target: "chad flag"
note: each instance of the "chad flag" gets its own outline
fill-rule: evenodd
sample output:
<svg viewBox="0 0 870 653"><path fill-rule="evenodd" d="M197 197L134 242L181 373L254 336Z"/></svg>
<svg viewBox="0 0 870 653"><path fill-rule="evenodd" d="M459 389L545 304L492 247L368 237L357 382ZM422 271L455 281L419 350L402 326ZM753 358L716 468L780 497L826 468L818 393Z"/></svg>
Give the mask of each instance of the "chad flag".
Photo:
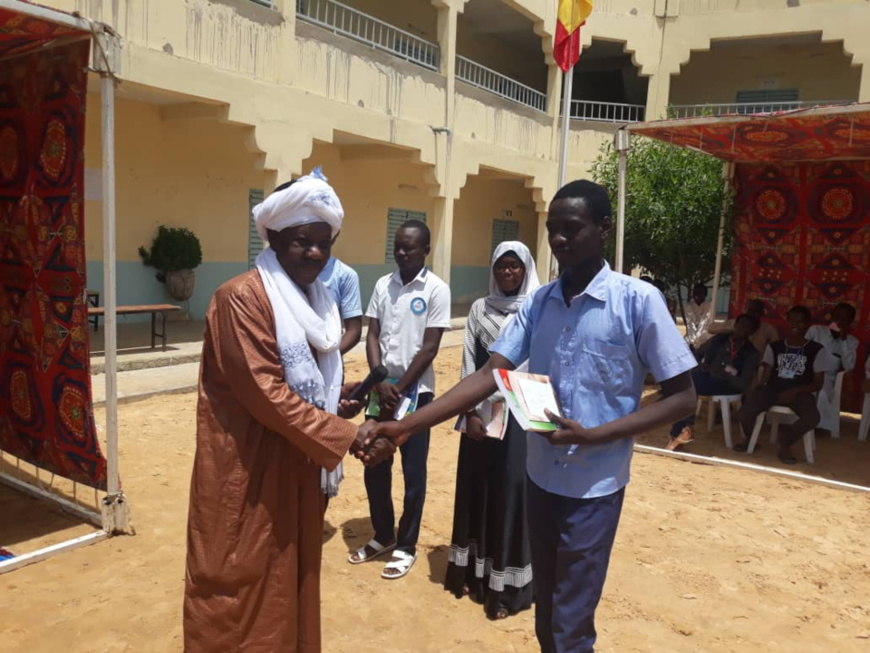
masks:
<svg viewBox="0 0 870 653"><path fill-rule="evenodd" d="M554 59L563 71L567 71L575 65L580 55L580 28L591 13L593 8L593 0L559 0L554 46Z"/></svg>

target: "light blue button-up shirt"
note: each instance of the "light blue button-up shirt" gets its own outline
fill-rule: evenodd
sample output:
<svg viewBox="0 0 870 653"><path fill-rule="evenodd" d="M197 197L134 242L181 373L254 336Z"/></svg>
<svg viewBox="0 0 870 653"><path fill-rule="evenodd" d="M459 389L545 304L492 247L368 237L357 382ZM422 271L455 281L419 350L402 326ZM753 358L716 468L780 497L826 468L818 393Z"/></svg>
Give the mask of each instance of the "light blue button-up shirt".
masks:
<svg viewBox="0 0 870 653"><path fill-rule="evenodd" d="M506 325L490 351L504 356L517 366L528 360L530 372L549 375L565 416L588 428L593 428L625 416L638 409L647 370L661 383L695 367L697 363L670 315L660 292L652 285L615 272L606 264L582 293L575 297L569 307L564 302L561 279L540 288L525 301L515 318ZM633 437L599 445L553 445L537 433L528 433L527 469L530 478L541 488L552 493L573 498L591 498L610 495L628 484Z"/></svg>
<svg viewBox="0 0 870 653"><path fill-rule="evenodd" d="M339 307L340 315L343 320L362 316L362 310L359 279L358 274L351 268L336 258L332 256L318 278L323 282L333 295Z"/></svg>

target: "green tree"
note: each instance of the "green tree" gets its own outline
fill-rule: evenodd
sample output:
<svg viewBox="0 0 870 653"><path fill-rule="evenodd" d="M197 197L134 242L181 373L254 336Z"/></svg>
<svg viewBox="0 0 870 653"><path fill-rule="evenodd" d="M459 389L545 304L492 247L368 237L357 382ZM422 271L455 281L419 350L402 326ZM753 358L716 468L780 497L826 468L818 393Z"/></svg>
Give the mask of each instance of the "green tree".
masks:
<svg viewBox="0 0 870 653"><path fill-rule="evenodd" d="M730 259L732 203L730 193L726 195L723 185L721 161L713 157L651 139L635 137L628 156L626 191L624 256L626 270L639 267L665 283L669 290L676 290L682 313L682 296L689 293L695 283L710 283L714 273L719 225L724 206L726 216L723 263L723 276L727 276ZM618 191L618 153L610 142L603 145L592 167L593 178L608 189L616 211Z"/></svg>

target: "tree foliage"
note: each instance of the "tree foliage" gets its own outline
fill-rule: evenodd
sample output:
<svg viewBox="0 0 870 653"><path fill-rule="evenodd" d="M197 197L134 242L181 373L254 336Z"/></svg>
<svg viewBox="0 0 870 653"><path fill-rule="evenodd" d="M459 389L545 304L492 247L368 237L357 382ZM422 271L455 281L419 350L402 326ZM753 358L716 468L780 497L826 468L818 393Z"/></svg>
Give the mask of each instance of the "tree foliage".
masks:
<svg viewBox="0 0 870 653"><path fill-rule="evenodd" d="M723 188L722 162L710 156L650 139L635 138L628 156L626 187L625 230L624 252L626 269L641 267L681 295L683 289L690 290L695 283L707 283L713 278L720 221L724 206L726 217L723 273L727 272L726 262L730 261L732 201ZM603 145L592 168L593 178L608 189L616 212L618 188L618 153L610 142Z"/></svg>

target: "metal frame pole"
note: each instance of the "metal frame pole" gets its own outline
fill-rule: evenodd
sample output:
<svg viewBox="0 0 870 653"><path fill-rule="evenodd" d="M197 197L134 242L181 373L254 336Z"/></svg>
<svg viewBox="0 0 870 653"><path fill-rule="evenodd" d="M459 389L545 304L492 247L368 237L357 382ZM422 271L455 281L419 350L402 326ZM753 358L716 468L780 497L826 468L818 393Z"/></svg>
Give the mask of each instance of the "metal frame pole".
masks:
<svg viewBox="0 0 870 653"><path fill-rule="evenodd" d="M627 169L627 155L630 148L630 134L623 128L617 131L615 135L615 142L618 152L618 197L616 233L615 270L620 273L624 272L625 205Z"/></svg>
<svg viewBox="0 0 870 653"><path fill-rule="evenodd" d="M129 529L128 521L129 515L126 500L120 487L117 398L116 242L115 186L115 151L114 138L115 106L114 79L108 67L108 62L104 62L105 67L100 70L101 84L103 215L104 318L106 417L107 493L102 505L103 527L107 533L124 532Z"/></svg>
<svg viewBox="0 0 870 653"><path fill-rule="evenodd" d="M726 220L726 214L734 169L734 164L727 161L723 163L723 175L724 195L719 227L717 247L711 302L711 321L714 321L717 313L717 304L721 279L721 272L724 243L724 239Z"/></svg>

